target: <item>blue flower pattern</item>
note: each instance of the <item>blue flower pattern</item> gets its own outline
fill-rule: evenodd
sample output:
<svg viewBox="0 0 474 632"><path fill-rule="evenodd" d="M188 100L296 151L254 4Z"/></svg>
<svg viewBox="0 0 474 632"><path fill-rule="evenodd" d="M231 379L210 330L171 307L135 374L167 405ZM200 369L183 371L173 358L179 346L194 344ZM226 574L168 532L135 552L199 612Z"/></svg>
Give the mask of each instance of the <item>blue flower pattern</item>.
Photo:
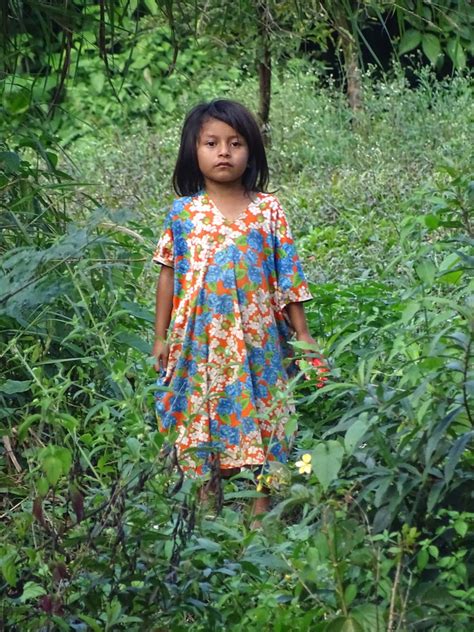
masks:
<svg viewBox="0 0 474 632"><path fill-rule="evenodd" d="M204 475L210 471L212 460L218 458L222 467L240 467L244 465L261 465L270 460L286 461L288 449L284 423L292 412L290 405L279 401L275 409L274 395L284 388L292 371L290 338L291 332L283 315L284 304L307 300L311 297L285 216L277 199L271 195L261 193L236 222L224 219L205 193L176 200L165 221L163 234L153 260L174 267L174 296L170 327L170 352L166 374L158 379L159 389L156 394L156 411L160 429L164 432L173 430L181 465L189 475Z"/></svg>

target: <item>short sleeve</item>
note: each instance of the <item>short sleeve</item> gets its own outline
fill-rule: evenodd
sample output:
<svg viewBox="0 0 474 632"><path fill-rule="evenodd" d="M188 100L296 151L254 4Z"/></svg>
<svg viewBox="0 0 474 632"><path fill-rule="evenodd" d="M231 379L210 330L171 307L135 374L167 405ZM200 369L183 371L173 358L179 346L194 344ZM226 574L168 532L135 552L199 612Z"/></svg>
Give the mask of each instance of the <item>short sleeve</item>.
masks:
<svg viewBox="0 0 474 632"><path fill-rule="evenodd" d="M280 203L276 199L274 221L275 249L274 247L275 267L277 277L276 300L281 309L289 303L306 301L314 298L309 290L308 285L296 248L288 221Z"/></svg>
<svg viewBox="0 0 474 632"><path fill-rule="evenodd" d="M169 267L174 267L174 242L170 215L168 215L165 221L162 234L155 249L152 259L154 262L162 264Z"/></svg>

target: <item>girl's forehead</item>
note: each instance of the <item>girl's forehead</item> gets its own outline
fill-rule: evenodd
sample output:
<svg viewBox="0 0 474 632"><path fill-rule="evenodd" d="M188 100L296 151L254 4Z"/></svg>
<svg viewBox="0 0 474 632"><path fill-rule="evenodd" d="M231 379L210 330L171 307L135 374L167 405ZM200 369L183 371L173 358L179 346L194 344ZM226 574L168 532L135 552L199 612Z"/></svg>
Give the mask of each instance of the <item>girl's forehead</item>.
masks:
<svg viewBox="0 0 474 632"><path fill-rule="evenodd" d="M200 131L200 136L204 135L208 135L226 137L237 136L241 137L242 135L234 128L225 122L218 119L212 118L208 118L203 121Z"/></svg>

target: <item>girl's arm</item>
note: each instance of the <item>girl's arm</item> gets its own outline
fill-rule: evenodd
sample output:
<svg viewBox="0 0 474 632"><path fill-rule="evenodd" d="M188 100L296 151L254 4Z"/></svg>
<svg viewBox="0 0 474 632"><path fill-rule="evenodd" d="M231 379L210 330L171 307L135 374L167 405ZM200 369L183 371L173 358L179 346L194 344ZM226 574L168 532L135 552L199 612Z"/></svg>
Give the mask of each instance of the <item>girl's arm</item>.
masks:
<svg viewBox="0 0 474 632"><path fill-rule="evenodd" d="M157 282L156 297L155 322L155 340L153 346L152 354L156 359L155 369L158 370L162 369L166 370L169 352L169 347L166 342L167 334L167 330L170 323L173 300L174 274L174 269L168 266L162 265L159 277Z"/></svg>
<svg viewBox="0 0 474 632"><path fill-rule="evenodd" d="M303 303L299 302L287 304L284 308L288 316L292 326L295 331L298 341L302 341L311 344L316 344L316 342L310 334L304 309Z"/></svg>

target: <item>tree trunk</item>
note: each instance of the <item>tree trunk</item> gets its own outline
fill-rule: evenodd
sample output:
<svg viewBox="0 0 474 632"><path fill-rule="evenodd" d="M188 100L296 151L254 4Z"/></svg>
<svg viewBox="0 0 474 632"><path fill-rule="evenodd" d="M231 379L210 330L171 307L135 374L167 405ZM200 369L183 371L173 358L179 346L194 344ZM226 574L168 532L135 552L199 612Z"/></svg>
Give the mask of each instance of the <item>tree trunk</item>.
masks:
<svg viewBox="0 0 474 632"><path fill-rule="evenodd" d="M355 48L355 43L351 36L347 37L341 34L341 42L344 58L344 62L347 85L347 96L350 107L355 112L362 110L362 87L360 71L358 63L357 54Z"/></svg>
<svg viewBox="0 0 474 632"><path fill-rule="evenodd" d="M344 8L337 0L335 3L329 3L331 8L327 7L330 11L334 27L340 38L344 60L344 64L347 86L346 88L348 101L351 108L355 113L363 108L362 99L362 90L361 75L358 60L358 47L357 42L351 30L351 26Z"/></svg>
<svg viewBox="0 0 474 632"><path fill-rule="evenodd" d="M259 40L259 46L257 50L257 61L259 77L259 108L258 117L265 145L270 145L270 127L271 83L272 74L271 65L270 34L270 25L271 17L268 4L268 0L259 0L256 4Z"/></svg>

